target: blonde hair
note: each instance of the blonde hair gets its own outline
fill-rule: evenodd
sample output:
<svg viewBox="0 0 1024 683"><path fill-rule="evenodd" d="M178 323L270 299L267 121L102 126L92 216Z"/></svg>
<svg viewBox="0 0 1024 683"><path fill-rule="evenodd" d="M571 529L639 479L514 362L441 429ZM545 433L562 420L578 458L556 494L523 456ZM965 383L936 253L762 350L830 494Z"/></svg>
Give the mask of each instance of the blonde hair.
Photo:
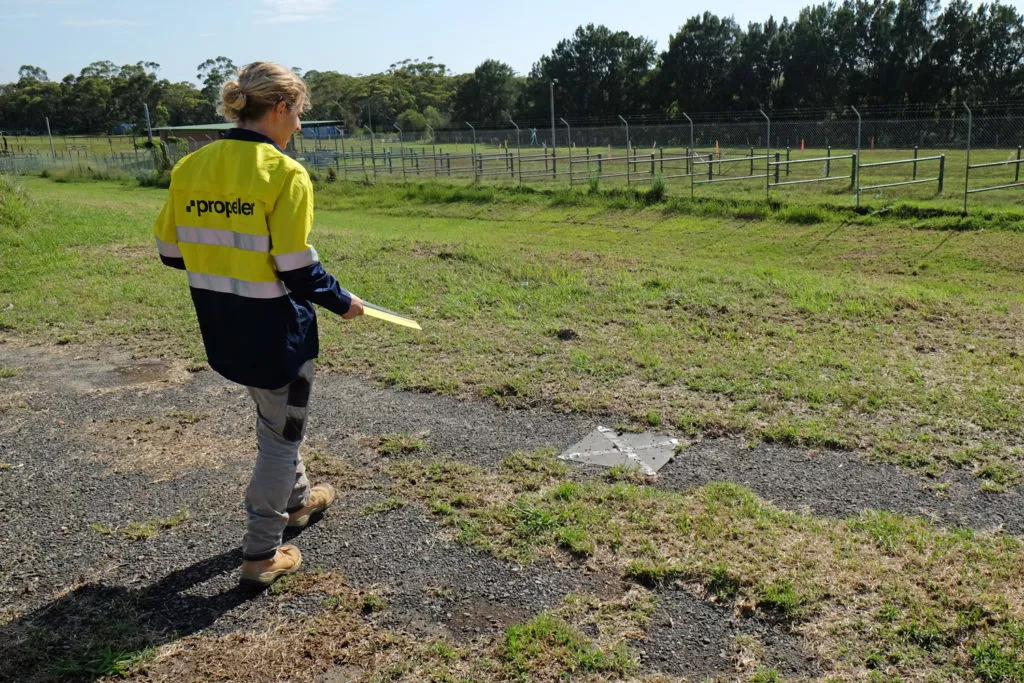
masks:
<svg viewBox="0 0 1024 683"><path fill-rule="evenodd" d="M285 102L289 108L299 107L300 114L309 108L310 102L309 92L303 79L288 68L273 62L253 62L239 69L237 79L225 83L221 89L221 101L216 111L228 121L237 122L256 121L280 102Z"/></svg>

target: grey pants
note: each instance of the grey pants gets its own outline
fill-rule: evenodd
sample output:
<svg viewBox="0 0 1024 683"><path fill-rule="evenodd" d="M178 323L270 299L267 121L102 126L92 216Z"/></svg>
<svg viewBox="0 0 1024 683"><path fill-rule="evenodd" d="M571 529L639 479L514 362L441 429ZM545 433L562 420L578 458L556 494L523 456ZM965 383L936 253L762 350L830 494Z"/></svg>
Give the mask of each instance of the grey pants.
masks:
<svg viewBox="0 0 1024 683"><path fill-rule="evenodd" d="M310 490L299 448L304 436L315 363L311 359L300 368L298 377L286 386L272 390L247 387L257 406L257 431L258 453L252 477L246 492L245 504L248 516L247 532L243 541L243 559L256 561L273 558L281 544L289 513L309 503Z"/></svg>

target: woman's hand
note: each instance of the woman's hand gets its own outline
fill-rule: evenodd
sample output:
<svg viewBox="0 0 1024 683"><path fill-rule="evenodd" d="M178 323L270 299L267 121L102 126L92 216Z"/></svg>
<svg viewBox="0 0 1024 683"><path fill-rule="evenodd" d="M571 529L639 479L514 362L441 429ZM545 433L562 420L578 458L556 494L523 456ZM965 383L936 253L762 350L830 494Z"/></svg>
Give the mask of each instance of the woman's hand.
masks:
<svg viewBox="0 0 1024 683"><path fill-rule="evenodd" d="M351 297L351 303L347 312L341 316L342 318L348 320L363 315L364 311L363 303L361 299L353 294Z"/></svg>

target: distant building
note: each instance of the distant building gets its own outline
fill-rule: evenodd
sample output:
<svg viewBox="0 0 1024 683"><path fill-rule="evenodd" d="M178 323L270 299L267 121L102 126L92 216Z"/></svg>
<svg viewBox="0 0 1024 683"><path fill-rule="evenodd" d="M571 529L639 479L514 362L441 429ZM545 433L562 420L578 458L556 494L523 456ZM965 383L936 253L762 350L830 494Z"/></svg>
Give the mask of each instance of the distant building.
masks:
<svg viewBox="0 0 1024 683"><path fill-rule="evenodd" d="M344 126L342 122L334 122L338 125L315 125L320 122L310 122L309 125L303 122L303 136L310 139L333 139L346 137Z"/></svg>
<svg viewBox="0 0 1024 683"><path fill-rule="evenodd" d="M235 127L235 123L223 122L182 126L153 127L152 131L164 141L169 137L176 137L184 139L188 144L189 152L195 151L203 146L221 138L227 130ZM306 137L313 138L338 137L338 131L343 125L343 121L331 120L320 120L316 121L302 121L303 133ZM295 152L295 140L293 135L285 151ZM334 136L325 135L321 132L324 128L334 131Z"/></svg>

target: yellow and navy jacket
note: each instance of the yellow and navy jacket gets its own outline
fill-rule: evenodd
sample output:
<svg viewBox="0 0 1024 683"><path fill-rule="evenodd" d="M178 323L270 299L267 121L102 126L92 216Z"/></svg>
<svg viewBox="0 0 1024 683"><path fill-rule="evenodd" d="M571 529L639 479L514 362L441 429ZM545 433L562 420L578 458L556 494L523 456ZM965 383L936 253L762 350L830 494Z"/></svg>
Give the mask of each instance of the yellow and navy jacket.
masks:
<svg viewBox="0 0 1024 683"><path fill-rule="evenodd" d="M183 158L173 169L169 197L153 227L161 260L167 265L186 271L210 366L229 380L258 388L279 388L294 380L301 365L319 354L315 303L341 315L348 311L352 297L322 266L309 240L313 217L313 189L306 170L277 147L270 138L249 130L234 128L222 139Z"/></svg>

